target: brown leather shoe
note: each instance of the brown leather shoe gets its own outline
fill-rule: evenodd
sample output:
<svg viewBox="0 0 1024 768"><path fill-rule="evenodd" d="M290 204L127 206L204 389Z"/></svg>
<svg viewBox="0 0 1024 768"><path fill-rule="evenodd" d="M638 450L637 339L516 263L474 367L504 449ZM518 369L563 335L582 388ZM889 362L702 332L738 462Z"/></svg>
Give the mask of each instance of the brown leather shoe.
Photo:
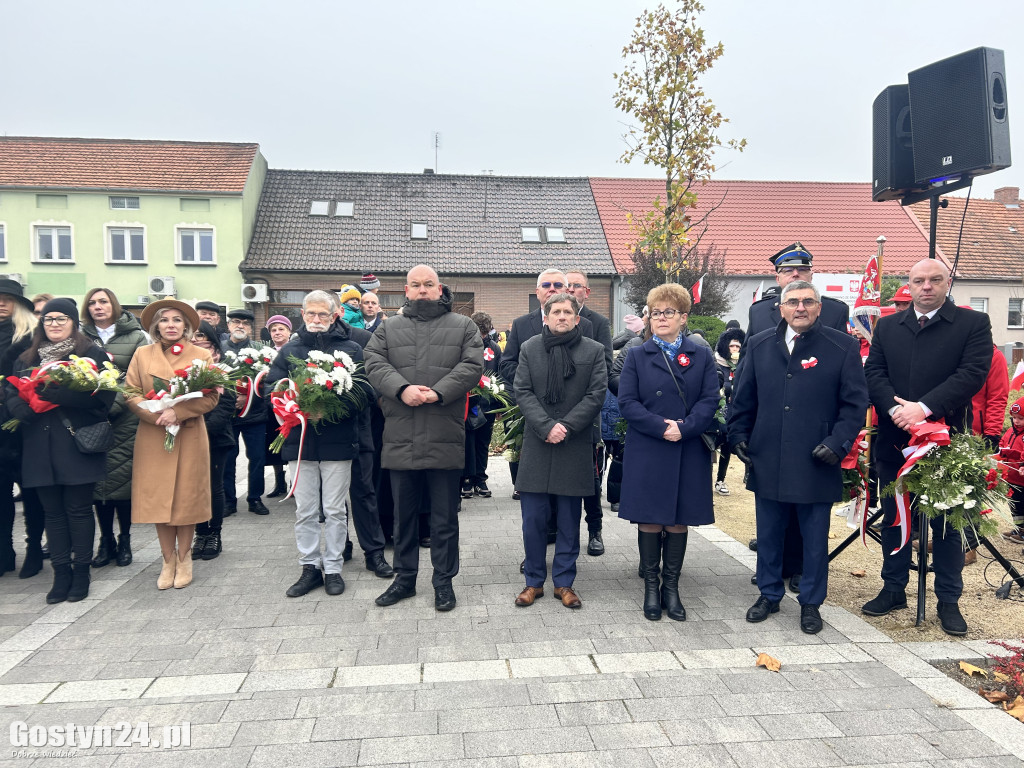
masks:
<svg viewBox="0 0 1024 768"><path fill-rule="evenodd" d="M527 586L517 597L514 602L516 606L524 607L532 605L537 598L543 597L544 593L543 587L535 587Z"/></svg>
<svg viewBox="0 0 1024 768"><path fill-rule="evenodd" d="M971 549L966 551L965 552L964 566L970 565L975 563L977 559L976 549Z"/></svg>
<svg viewBox="0 0 1024 768"><path fill-rule="evenodd" d="M581 601L574 591L572 587L556 587L554 590L554 596L559 599L565 607L573 609L578 609L582 607Z"/></svg>

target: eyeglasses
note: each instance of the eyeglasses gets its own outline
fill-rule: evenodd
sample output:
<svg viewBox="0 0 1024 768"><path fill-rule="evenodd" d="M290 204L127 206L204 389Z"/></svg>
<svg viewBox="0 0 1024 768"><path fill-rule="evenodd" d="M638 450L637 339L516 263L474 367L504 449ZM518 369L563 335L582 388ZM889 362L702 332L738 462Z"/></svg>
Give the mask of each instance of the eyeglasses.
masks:
<svg viewBox="0 0 1024 768"><path fill-rule="evenodd" d="M310 312L308 311L303 313L305 318L309 320L317 320L326 321L332 317L332 313L324 312Z"/></svg>
<svg viewBox="0 0 1024 768"><path fill-rule="evenodd" d="M59 316L49 316L41 318L43 325L59 326L63 326L72 319L64 315Z"/></svg>
<svg viewBox="0 0 1024 768"><path fill-rule="evenodd" d="M778 270L779 274L789 275L797 273L811 273L811 267L807 266L790 266L788 267L783 267Z"/></svg>
<svg viewBox="0 0 1024 768"><path fill-rule="evenodd" d="M538 284L538 287L545 289L555 288L560 289L565 287L565 284L562 282L543 282Z"/></svg>
<svg viewBox="0 0 1024 768"><path fill-rule="evenodd" d="M233 318L228 320L228 325L244 325L249 326L252 322L246 319Z"/></svg>
<svg viewBox="0 0 1024 768"><path fill-rule="evenodd" d="M576 282L574 283L569 283L568 286L571 289L575 290L581 288L587 288L588 286L583 283Z"/></svg>
<svg viewBox="0 0 1024 768"><path fill-rule="evenodd" d="M656 319L664 316L666 319L670 319L681 313L679 310L671 308L661 310L652 310L649 314L651 318Z"/></svg>
<svg viewBox="0 0 1024 768"><path fill-rule="evenodd" d="M800 307L811 308L820 303L817 300L812 298L806 299L790 299L781 303L788 308L793 309Z"/></svg>

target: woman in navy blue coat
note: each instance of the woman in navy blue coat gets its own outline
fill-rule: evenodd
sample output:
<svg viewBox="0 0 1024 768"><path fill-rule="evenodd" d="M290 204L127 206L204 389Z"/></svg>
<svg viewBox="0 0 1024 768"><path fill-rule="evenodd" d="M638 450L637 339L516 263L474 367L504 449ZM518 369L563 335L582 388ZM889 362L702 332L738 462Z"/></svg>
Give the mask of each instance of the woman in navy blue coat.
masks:
<svg viewBox="0 0 1024 768"><path fill-rule="evenodd" d="M672 620L683 621L686 615L678 594L678 582L686 547L688 526L714 523L711 475L711 455L700 436L710 426L720 399L718 374L711 350L693 342L682 333L692 301L687 290L675 283L655 287L648 295L652 338L629 351L620 376L618 394L620 411L627 421L619 517L638 523L638 544L645 583L644 616L652 621L660 619L663 607ZM659 586L659 566L664 574Z"/></svg>

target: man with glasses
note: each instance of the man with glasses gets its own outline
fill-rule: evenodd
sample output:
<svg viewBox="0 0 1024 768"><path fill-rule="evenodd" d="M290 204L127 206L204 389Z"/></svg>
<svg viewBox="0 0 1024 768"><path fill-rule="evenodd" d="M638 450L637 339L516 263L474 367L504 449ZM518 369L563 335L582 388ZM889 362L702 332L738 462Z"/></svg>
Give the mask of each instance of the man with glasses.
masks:
<svg viewBox="0 0 1024 768"><path fill-rule="evenodd" d="M237 441L240 435L245 444L248 466L248 478L247 499L249 512L260 515L269 515L269 510L260 499L265 491L264 474L265 467L266 433L268 412L262 403L256 403L244 417L236 414L233 420L233 429L236 439L236 446L226 458L224 487L225 501L225 517L235 513L237 504L236 491L236 466L238 455ZM237 353L244 348L261 348L268 345L251 337L255 315L246 309L236 309L228 313L229 338L224 348ZM235 407L240 410L244 407L245 397L238 396Z"/></svg>
<svg viewBox="0 0 1024 768"><path fill-rule="evenodd" d="M845 332L829 328L820 322L821 296L810 282L797 280L786 284L779 299L782 321L777 328L765 330L748 339L746 358L738 370L728 424L728 438L734 454L750 468L746 487L754 492L758 540L756 579L761 595L745 615L748 622L761 622L777 611L784 593L783 552L787 529L795 517L802 534L804 571L799 596L801 607L800 628L807 634L819 633L823 625L818 608L826 597L828 570L828 535L831 506L842 498L842 459L849 453L863 424L869 399L857 341Z"/></svg>
<svg viewBox="0 0 1024 768"><path fill-rule="evenodd" d="M780 290L797 280L811 282L813 272L812 255L799 241L784 248L770 258L776 273L776 280ZM766 330L777 328L781 320L778 293L765 297L751 305L746 333L746 340L741 354L746 352L746 346L754 335ZM794 518L789 526L790 533L787 539L783 570L790 579L790 590L799 593L802 570L802 543L797 522ZM819 309L819 320L821 324L846 333L849 317L849 307L843 302L826 296L822 297ZM757 539L750 541L750 549L757 549Z"/></svg>

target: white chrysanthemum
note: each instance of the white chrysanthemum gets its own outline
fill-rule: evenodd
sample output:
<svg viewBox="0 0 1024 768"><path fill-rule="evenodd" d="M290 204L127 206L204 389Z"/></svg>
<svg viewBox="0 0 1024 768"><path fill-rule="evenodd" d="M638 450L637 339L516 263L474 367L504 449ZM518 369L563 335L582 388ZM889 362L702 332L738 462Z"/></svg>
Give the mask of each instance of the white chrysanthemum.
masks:
<svg viewBox="0 0 1024 768"><path fill-rule="evenodd" d="M968 485L962 489L962 492L965 497L966 496L974 492L974 486Z"/></svg>
<svg viewBox="0 0 1024 768"><path fill-rule="evenodd" d="M313 374L312 378L316 385L321 387L325 386L330 377L326 371L320 370L316 370Z"/></svg>
<svg viewBox="0 0 1024 768"><path fill-rule="evenodd" d="M936 509L944 511L950 509L949 505L943 502L934 502L936 503L932 506Z"/></svg>
<svg viewBox="0 0 1024 768"><path fill-rule="evenodd" d="M964 509L970 509L974 508L977 504L977 500L973 499L967 499L963 504Z"/></svg>

